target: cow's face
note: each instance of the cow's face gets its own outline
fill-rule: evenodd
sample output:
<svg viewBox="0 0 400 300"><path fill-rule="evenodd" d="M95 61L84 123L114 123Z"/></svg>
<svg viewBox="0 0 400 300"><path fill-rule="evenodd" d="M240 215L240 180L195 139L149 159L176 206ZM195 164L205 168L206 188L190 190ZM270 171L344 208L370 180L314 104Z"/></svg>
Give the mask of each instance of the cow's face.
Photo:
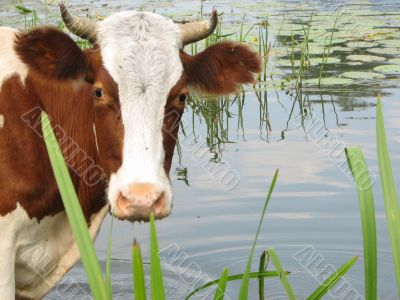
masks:
<svg viewBox="0 0 400 300"><path fill-rule="evenodd" d="M85 52L93 71L91 97L94 104L96 137L99 155L103 169L109 178L108 199L115 199L114 203L110 201L112 213L121 219L136 220L147 220L151 212L158 218L164 217L171 212L171 190L168 176L170 169L178 132L180 119L183 113L188 93L184 77L180 78L168 92L160 98L165 100L161 102L158 97L148 99L142 92L137 97L137 101L121 101L120 84L116 83L110 73L104 66L98 47ZM153 100L153 108L148 104ZM154 93L158 94L156 89Z"/></svg>
<svg viewBox="0 0 400 300"><path fill-rule="evenodd" d="M96 115L98 119L96 129L100 155L103 159L103 163L109 171L109 184L107 194L112 213L119 218L132 221L148 219L152 212L156 218L162 218L170 214L172 206L172 191L169 177L169 173L180 122L188 95L188 86L193 86L202 91L214 94L234 93L239 84L251 82L260 68L259 57L246 46L230 43L222 43L213 46L193 57L186 54L182 51L184 45L204 38L215 29L217 16L214 11L212 21L197 23L197 27L192 23L182 25L157 14L133 11L117 13L98 23L72 17L65 8L61 6L64 21L71 31L90 40L96 46L92 49L103 63L94 76L93 98L97 105ZM105 87L104 80L108 75L108 83ZM105 124L115 124L106 128Z"/></svg>
<svg viewBox="0 0 400 300"><path fill-rule="evenodd" d="M156 14L132 12L121 12L113 15L100 23L97 37L104 65L118 86L122 121L124 130L122 153L122 163L119 169L112 173L109 181L108 194L112 212L119 218L133 220L146 220L152 212L158 218L162 218L170 214L172 203L172 194L170 182L164 166L171 162L166 163L166 146L172 150L176 141L163 133L166 103L170 97L170 108L182 94L186 93L184 85L172 91L179 81L183 72L183 68L179 55L179 51L182 45L179 27L170 20ZM170 112L175 122L177 115ZM179 110L183 110L183 105L178 103Z"/></svg>

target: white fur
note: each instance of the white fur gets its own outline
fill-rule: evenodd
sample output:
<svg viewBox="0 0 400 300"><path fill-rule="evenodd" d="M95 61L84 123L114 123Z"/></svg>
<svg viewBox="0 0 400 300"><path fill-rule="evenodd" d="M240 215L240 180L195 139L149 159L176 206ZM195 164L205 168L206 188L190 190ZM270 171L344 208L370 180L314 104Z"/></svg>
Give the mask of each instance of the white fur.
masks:
<svg viewBox="0 0 400 300"><path fill-rule="evenodd" d="M4 259L0 259L0 299L5 300L9 300L14 299L16 293L20 297L32 299L40 299L48 292L79 259L79 252L73 239L66 214L63 212L51 217L46 217L39 222L35 219L30 219L26 212L19 204L16 209L7 215L0 217L0 228L2 236L0 240L0 253ZM108 206L105 206L101 211L92 217L89 230L92 239L94 239L100 228L101 223L108 210Z"/></svg>
<svg viewBox="0 0 400 300"><path fill-rule="evenodd" d="M22 82L24 82L28 72L28 68L18 57L14 49L14 43L17 31L17 30L6 27L0 27L0 89L5 80L6 80L15 74L19 75Z"/></svg>
<svg viewBox="0 0 400 300"><path fill-rule="evenodd" d="M3 114L0 114L0 129L3 129L5 124L5 119Z"/></svg>
<svg viewBox="0 0 400 300"><path fill-rule="evenodd" d="M117 196L127 185L140 182L151 183L163 190L170 207L172 199L170 184L163 167L165 155L162 142L162 129L164 113L164 108L169 92L181 77L183 69L179 56L179 51L182 45L179 26L169 19L152 13L129 11L114 14L100 23L99 34L100 47L105 67L119 86L122 118L125 132L123 154L123 162L121 168L111 176L108 193L111 209L114 210Z"/></svg>

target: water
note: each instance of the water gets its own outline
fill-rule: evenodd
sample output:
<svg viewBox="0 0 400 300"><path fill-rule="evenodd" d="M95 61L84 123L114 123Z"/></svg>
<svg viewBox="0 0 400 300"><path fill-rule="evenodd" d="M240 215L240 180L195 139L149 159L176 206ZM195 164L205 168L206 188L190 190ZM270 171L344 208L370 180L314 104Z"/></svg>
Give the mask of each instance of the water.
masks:
<svg viewBox="0 0 400 300"><path fill-rule="evenodd" d="M267 212L266 219L258 244L253 269L258 269L258 257L266 247L275 247L285 269L291 270L290 280L299 299L305 299L318 285L319 274L331 266L337 268L355 254L361 257L345 278L351 293L347 299L356 299L356 293L364 294L362 236L356 191L344 163L344 146L362 146L372 173L378 175L375 140L375 109L377 93L382 94L388 137L397 183L400 177L399 166L400 126L397 120L400 112L400 82L398 73L388 73L381 79L343 81L343 73L351 71L371 72L374 67L387 64L390 59L400 58L400 2L383 0L335 1L208 1L173 1L83 1L73 7L77 12L104 15L125 9L142 9L182 18L195 18L202 11L206 16L214 5L223 13L223 33L238 32L245 12L245 29L268 18L271 45L272 49L267 82L256 88L247 87L244 96L211 102L194 102L189 105L184 117L186 132L195 132L198 151L188 151L188 142L181 133L182 156L175 154L171 175L175 196L173 214L167 219L157 223L161 256L165 262L166 289L170 299L181 299L196 286L219 277L224 267L229 267L230 275L243 272L266 194L275 169L279 168L279 179ZM291 31L297 34L296 40L302 40L302 26L313 14L311 52L316 58L324 55L317 49L330 42L330 30L338 17L330 56L341 60L327 66L326 78L336 77L344 83L340 85L332 85L327 80L321 90L315 85L306 85L299 95L292 83L285 81L292 71L285 52L291 48ZM135 236L140 242L144 253L148 253L148 225L114 221L112 246L114 291L118 299L131 298L132 290L130 261L132 240ZM378 178L374 185L376 204L379 253L378 293L381 299L396 299L396 290L380 184ZM83 288L73 297L82 298L87 292L82 266L76 266L49 299L65 299L67 291L71 292L71 283L78 283ZM9 2L1 1L0 24L24 27L24 20ZM41 2L23 2L28 7L34 7L43 23L49 22L55 24L59 21L55 5L44 6ZM210 174L216 167L237 172L240 178L238 185L231 190L219 182L223 177ZM95 244L100 258L105 258L110 218L105 221ZM266 294L269 299L287 299L278 280L266 280ZM322 262L305 269L298 257L311 250L320 256ZM385 59L365 62L350 59L348 55L373 55ZM319 77L320 65L312 67L304 76L304 80ZM236 297L240 283L229 283L228 294L232 300ZM245 39L256 44L258 37L258 24ZM257 299L257 282L253 281L250 299ZM339 290L325 299L345 299ZM208 293L198 298L210 298ZM392 60L390 64L399 64Z"/></svg>

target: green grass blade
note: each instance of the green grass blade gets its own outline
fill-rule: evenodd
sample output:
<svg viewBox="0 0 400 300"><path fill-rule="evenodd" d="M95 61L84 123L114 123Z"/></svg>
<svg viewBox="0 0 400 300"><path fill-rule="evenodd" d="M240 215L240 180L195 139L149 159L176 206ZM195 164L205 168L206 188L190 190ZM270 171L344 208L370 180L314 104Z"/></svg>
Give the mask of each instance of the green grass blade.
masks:
<svg viewBox="0 0 400 300"><path fill-rule="evenodd" d="M333 287L334 287L337 282L350 270L357 260L358 258L357 256L352 258L343 265L334 273L323 282L307 299L308 300L318 300L325 296L328 291Z"/></svg>
<svg viewBox="0 0 400 300"><path fill-rule="evenodd" d="M391 242L392 253L393 257L393 263L395 271L397 283L398 295L400 298L400 213L397 194L395 186L391 164L390 156L387 143L381 100L379 96L377 107L377 142L379 166L383 192L387 221L387 225Z"/></svg>
<svg viewBox="0 0 400 300"><path fill-rule="evenodd" d="M260 276L258 279L259 285L258 292L259 290L259 300L264 300L265 298L265 281L264 277ZM260 273L265 271L266 269L266 265L268 264L267 257L267 251L263 251L263 252L260 257L259 270Z"/></svg>
<svg viewBox="0 0 400 300"><path fill-rule="evenodd" d="M280 261L277 255L275 250L273 248L269 248L267 251L269 256L275 267L277 272L280 274L280 278L282 285L284 288L287 294L289 300L296 300L296 297L292 288L288 280L286 273L283 269Z"/></svg>
<svg viewBox="0 0 400 300"><path fill-rule="evenodd" d="M347 161L356 183L358 194L361 217L363 236L364 259L365 293L365 300L377 300L377 245L374 202L371 182L368 169L362 150L358 147L351 147L346 149L346 153Z"/></svg>
<svg viewBox="0 0 400 300"><path fill-rule="evenodd" d="M133 269L134 281L134 286L135 300L146 300L146 292L145 281L144 270L141 252L139 245L135 239L133 246L132 257L133 261L132 265Z"/></svg>
<svg viewBox="0 0 400 300"><path fill-rule="evenodd" d="M158 244L155 223L154 217L155 216L151 215L150 220L150 274L151 284L152 300L165 300L165 295L162 276L161 265L158 250Z"/></svg>
<svg viewBox="0 0 400 300"><path fill-rule="evenodd" d="M49 119L43 111L42 116L42 126L43 134L53 170L60 192L73 235L79 249L82 263L86 273L89 285L95 300L109 299L106 286L103 278L103 274L91 239L89 233L87 225L67 167L56 139Z"/></svg>
<svg viewBox="0 0 400 300"><path fill-rule="evenodd" d="M113 294L112 290L111 271L111 244L113 225L113 218L111 218L111 222L108 237L107 246L106 265L106 278L105 280L108 292L109 298L112 299L112 294Z"/></svg>
<svg viewBox="0 0 400 300"><path fill-rule="evenodd" d="M223 272L220 279L219 280L218 284L214 298L214 300L223 300L224 298L226 288L228 277L228 270L226 267L223 271Z"/></svg>
<svg viewBox="0 0 400 300"><path fill-rule="evenodd" d="M34 11L30 9L23 6L17 5L15 5L15 8L20 12L25 15L28 14L33 13Z"/></svg>
<svg viewBox="0 0 400 300"><path fill-rule="evenodd" d="M251 272L249 275L250 278L257 278L261 277L268 278L278 277L280 275L278 272L274 271L266 271L261 273L257 272ZM219 279L217 279L209 282L197 288L184 298L187 300L197 293L203 290L219 283ZM229 282L231 281L242 280L244 274L242 273L243 274L239 274L228 276L227 281Z"/></svg>
<svg viewBox="0 0 400 300"><path fill-rule="evenodd" d="M276 183L279 172L279 170L276 170L271 184L269 190L262 212L261 217L254 241L253 242L252 248L249 255L246 268L241 285L239 297L239 300L247 300L248 294L249 281L250 277L249 275L250 273L252 260L254 253L254 252L258 238L261 228L266 210L267 207Z"/></svg>

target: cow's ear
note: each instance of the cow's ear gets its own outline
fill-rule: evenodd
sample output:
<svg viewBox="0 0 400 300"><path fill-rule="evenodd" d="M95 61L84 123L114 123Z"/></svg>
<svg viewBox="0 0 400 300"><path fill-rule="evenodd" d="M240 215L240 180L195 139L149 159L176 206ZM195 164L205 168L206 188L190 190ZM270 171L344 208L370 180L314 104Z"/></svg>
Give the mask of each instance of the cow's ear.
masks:
<svg viewBox="0 0 400 300"><path fill-rule="evenodd" d="M75 79L86 72L87 66L84 53L82 51L69 36L56 28L50 27L43 27L27 32L19 33L15 41L15 51L22 61L31 68L47 78L62 80L65 79Z"/></svg>
<svg viewBox="0 0 400 300"><path fill-rule="evenodd" d="M256 75L261 71L261 64L259 55L248 46L232 42L222 42L211 46L202 52L193 57L181 51L181 58L188 84L205 93L217 95L234 93L241 84L254 83Z"/></svg>

